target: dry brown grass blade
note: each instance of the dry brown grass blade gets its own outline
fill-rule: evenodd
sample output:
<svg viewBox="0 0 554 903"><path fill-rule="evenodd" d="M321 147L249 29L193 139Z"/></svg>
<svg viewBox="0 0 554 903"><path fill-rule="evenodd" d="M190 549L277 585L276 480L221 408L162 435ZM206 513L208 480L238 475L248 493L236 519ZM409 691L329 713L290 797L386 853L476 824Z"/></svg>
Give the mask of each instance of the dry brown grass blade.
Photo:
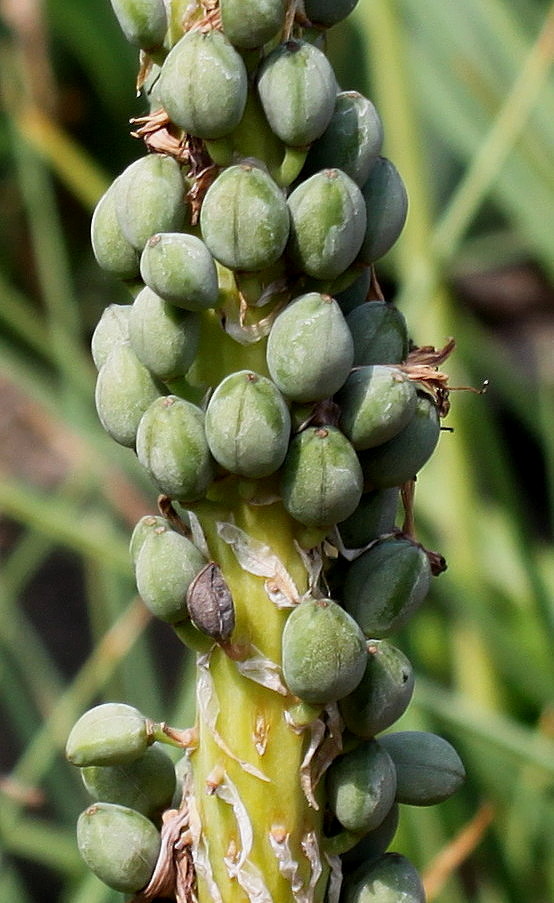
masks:
<svg viewBox="0 0 554 903"><path fill-rule="evenodd" d="M480 843L487 829L492 822L495 814L493 805L487 801L479 809L476 814L462 829L452 841L440 851L425 870L422 876L428 903L435 899L444 886L451 875L468 857Z"/></svg>

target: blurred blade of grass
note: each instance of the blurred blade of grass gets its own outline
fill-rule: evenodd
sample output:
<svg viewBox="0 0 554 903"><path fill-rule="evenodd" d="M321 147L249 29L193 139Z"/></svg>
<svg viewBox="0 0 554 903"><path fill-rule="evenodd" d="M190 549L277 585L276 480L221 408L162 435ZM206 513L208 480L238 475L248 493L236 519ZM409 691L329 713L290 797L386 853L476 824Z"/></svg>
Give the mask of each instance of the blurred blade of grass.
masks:
<svg viewBox="0 0 554 903"><path fill-rule="evenodd" d="M9 806L4 805L0 811L0 841L5 850L13 855L40 863L59 873L65 878L76 878L82 873L83 865L75 843L74 829L61 827L50 821L43 821L33 817L20 817L15 825L10 817Z"/></svg>
<svg viewBox="0 0 554 903"><path fill-rule="evenodd" d="M16 900L20 903L31 903L31 899L24 884L21 880L14 866L2 856L0 875L0 900L6 901Z"/></svg>
<svg viewBox="0 0 554 903"><path fill-rule="evenodd" d="M121 903L121 894L109 888L87 869L86 873L78 882L68 886L61 896L60 903Z"/></svg>

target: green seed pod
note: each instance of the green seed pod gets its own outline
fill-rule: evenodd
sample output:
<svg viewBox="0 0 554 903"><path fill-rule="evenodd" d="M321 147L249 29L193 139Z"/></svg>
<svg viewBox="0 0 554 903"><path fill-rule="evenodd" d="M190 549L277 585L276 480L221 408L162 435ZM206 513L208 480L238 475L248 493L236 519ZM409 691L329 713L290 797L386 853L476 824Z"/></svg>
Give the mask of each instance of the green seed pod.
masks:
<svg viewBox="0 0 554 903"><path fill-rule="evenodd" d="M382 638L402 627L422 604L429 590L431 578L431 570L428 557L422 548L407 538L392 538L379 541L348 566L343 589L343 603L345 608L356 620L367 638Z"/></svg>
<svg viewBox="0 0 554 903"><path fill-rule="evenodd" d="M367 866L381 857L387 850L395 836L399 821L399 805L395 802L379 826L365 834L357 844L341 856L343 871L343 875L348 876L361 865Z"/></svg>
<svg viewBox="0 0 554 903"><path fill-rule="evenodd" d="M94 800L117 804L131 808L150 818L156 819L171 804L176 784L175 770L172 759L157 744L146 750L142 757L126 764L109 766L88 766L82 769L81 774L86 790Z"/></svg>
<svg viewBox="0 0 554 903"><path fill-rule="evenodd" d="M341 539L346 548L359 549L381 536L394 530L399 498L399 491L396 486L391 488L369 492L363 495L358 506L350 517L338 524Z"/></svg>
<svg viewBox="0 0 554 903"><path fill-rule="evenodd" d="M165 530L170 529L170 524L165 518L157 515L146 515L141 518L134 527L130 540L129 549L131 560L134 568L135 567L139 552L145 540L150 533L160 530Z"/></svg>
<svg viewBox="0 0 554 903"><path fill-rule="evenodd" d="M284 250L289 234L289 213L283 193L267 173L257 166L244 163L224 169L207 191L201 208L200 221L203 238L214 257L225 266L235 270L256 271L266 268L276 262Z"/></svg>
<svg viewBox="0 0 554 903"><path fill-rule="evenodd" d="M357 185L362 186L367 181L370 170L381 150L383 139L383 129L380 117L372 102L356 91L345 91L337 94L333 115L324 133L312 144L302 172L303 177L327 168L337 168L346 173Z"/></svg>
<svg viewBox="0 0 554 903"><path fill-rule="evenodd" d="M216 139L231 134L242 118L247 96L247 71L242 58L222 32L214 29L205 32L198 30L188 31L172 48L163 64L157 91L163 106L174 123L188 133L203 139Z"/></svg>
<svg viewBox="0 0 554 903"><path fill-rule="evenodd" d="M180 166L174 158L155 153L138 159L129 165L114 183L116 214L123 234L133 247L141 253L149 238L155 233L178 231L185 225L186 211L186 189Z"/></svg>
<svg viewBox="0 0 554 903"><path fill-rule="evenodd" d="M242 49L253 49L262 46L276 36L284 26L286 5L285 0L220 0L220 7L223 30L227 38L233 45Z"/></svg>
<svg viewBox="0 0 554 903"><path fill-rule="evenodd" d="M276 319L268 338L266 357L270 375L281 392L290 399L297 402L315 402L331 396L344 384L352 365L353 353L353 340L336 300L327 295L311 292L297 298L282 311Z"/></svg>
<svg viewBox="0 0 554 903"><path fill-rule="evenodd" d="M214 468L204 430L204 413L196 406L174 395L158 399L150 406L141 419L137 433L136 446L138 458L162 493L181 501L191 501L202 497L214 476Z"/></svg>
<svg viewBox="0 0 554 903"><path fill-rule="evenodd" d="M333 114L337 88L333 69L324 53L309 42L291 40L276 47L263 61L259 71L257 89L267 119L272 130L286 145L295 147L307 145L323 134Z"/></svg>
<svg viewBox="0 0 554 903"><path fill-rule="evenodd" d="M407 657L401 651L385 640L373 640L368 643L368 657L365 672L359 685L346 697L340 702L341 714L347 727L352 733L365 738L373 737L393 724L405 711L413 694L414 682L413 670Z"/></svg>
<svg viewBox="0 0 554 903"><path fill-rule="evenodd" d="M194 235L183 233L157 233L148 240L141 255L140 270L143 282L166 301L190 311L199 311L218 306L218 282L216 266L211 254L202 240Z"/></svg>
<svg viewBox="0 0 554 903"><path fill-rule="evenodd" d="M97 412L102 425L112 438L120 444L129 447L134 447L139 421L148 407L160 394L160 389L152 375L138 359L129 344L121 344L114 347L100 371L96 383L95 400Z"/></svg>
<svg viewBox="0 0 554 903"><path fill-rule="evenodd" d="M116 345L128 343L129 337L129 320L131 305L124 305L110 304L103 312L94 331L91 341L91 352L97 371L105 364L109 355Z"/></svg>
<svg viewBox="0 0 554 903"><path fill-rule="evenodd" d="M343 434L335 427L326 426L306 429L295 437L291 443L282 469L281 492L284 506L290 515L305 526L322 527L330 526L348 517L358 505L362 492L362 474L357 456L352 446Z"/></svg>
<svg viewBox="0 0 554 903"><path fill-rule="evenodd" d="M241 370L226 377L217 387L210 399L206 413L205 427L208 444L213 455L220 465L233 473L254 479L268 476L276 471L282 464L287 451L291 427L289 411L280 391L271 380L247 370Z"/></svg>
<svg viewBox="0 0 554 903"><path fill-rule="evenodd" d="M161 842L160 834L152 822L143 815L127 807L105 802L99 802L92 805L80 815L77 824L77 842L80 854L93 873L108 886L123 893L134 893L145 887L152 875L160 852Z"/></svg>
<svg viewBox="0 0 554 903"><path fill-rule="evenodd" d="M365 641L356 623L337 603L329 599L307 599L299 604L289 615L282 635L282 665L285 681L290 691L304 701L313 704L326 704L337 700L351 692L363 676L367 655Z"/></svg>
<svg viewBox="0 0 554 903"><path fill-rule="evenodd" d="M367 449L381 444L392 438L404 428L415 413L417 398L415 383L402 371L394 367L383 365L362 366L350 374L335 400L341 409L340 424L341 428L356 449Z"/></svg>
<svg viewBox="0 0 554 903"><path fill-rule="evenodd" d="M362 743L349 752L335 759L328 770L326 782L329 806L345 829L358 833L374 830L381 824L394 804L396 788L396 773L392 760L384 748L374 739Z"/></svg>
<svg viewBox="0 0 554 903"><path fill-rule="evenodd" d="M319 279L333 279L345 271L355 259L362 243L366 225L366 209L360 190L353 180L339 169L327 169L315 174L299 185L289 196L288 203L291 218L289 242L287 248L294 263L305 273Z"/></svg>
<svg viewBox="0 0 554 903"><path fill-rule="evenodd" d="M117 217L115 195L115 181L100 199L96 206L91 223L91 242L94 255L97 262L102 269L121 279L132 279L139 275L139 257L137 251L124 235Z"/></svg>
<svg viewBox="0 0 554 903"><path fill-rule="evenodd" d="M395 307L383 301L371 301L355 307L347 316L347 322L352 334L354 343L354 366L360 366L380 364L399 364L407 358L409 341L406 321L402 313Z"/></svg>
<svg viewBox="0 0 554 903"><path fill-rule="evenodd" d="M356 5L359 0L304 0L304 8L307 16L313 24L325 27L330 27L341 21L349 15Z"/></svg>
<svg viewBox="0 0 554 903"><path fill-rule="evenodd" d="M155 617L172 624L177 623L188 618L186 599L187 592L195 577L202 569L206 563L205 558L188 538L170 529L158 528L149 532L142 544L136 560L135 574L138 591L145 604Z"/></svg>
<svg viewBox="0 0 554 903"><path fill-rule="evenodd" d="M415 868L406 857L394 852L387 853L379 859L368 864L364 863L345 882L341 899L346 903L425 903L426 899L425 891L420 876Z"/></svg>
<svg viewBox="0 0 554 903"><path fill-rule="evenodd" d="M439 803L447 799L457 791L465 779L465 769L457 751L443 738L430 732L414 731L402 731L384 735L380 740L394 762L397 775L397 786L396 797L399 802L411 805L427 806Z"/></svg>
<svg viewBox="0 0 554 903"><path fill-rule="evenodd" d="M150 744L149 727L147 719L134 707L121 703L105 703L90 709L81 716L71 730L66 745L66 758L73 764L80 767L92 765L115 765L124 764L141 757Z"/></svg>
<svg viewBox="0 0 554 903"><path fill-rule="evenodd" d="M360 459L366 483L373 488L383 488L400 485L414 478L433 453L440 435L440 421L436 406L428 395L418 395L414 415L405 427L393 438L379 446L361 453Z"/></svg>
<svg viewBox="0 0 554 903"><path fill-rule="evenodd" d="M111 4L120 26L127 40L132 44L146 51L151 51L161 47L164 41L168 26L166 8L163 0L111 0Z"/></svg>
<svg viewBox="0 0 554 903"><path fill-rule="evenodd" d="M170 380L186 374L197 354L200 337L200 315L196 312L180 309L160 297L147 286L137 296L132 306L129 318L129 338L131 347L139 360L152 374L162 380Z"/></svg>
<svg viewBox="0 0 554 903"><path fill-rule="evenodd" d="M394 164L386 158L379 156L372 166L368 178L362 188L362 193L367 207L367 229L360 252L359 259L368 265L381 258L394 244L402 232L407 216L408 208L408 198L405 186Z"/></svg>
<svg viewBox="0 0 554 903"><path fill-rule="evenodd" d="M364 267L360 274L352 284L346 289L335 294L335 298L345 316L349 314L352 310L367 301L371 283L371 271L369 267Z"/></svg>

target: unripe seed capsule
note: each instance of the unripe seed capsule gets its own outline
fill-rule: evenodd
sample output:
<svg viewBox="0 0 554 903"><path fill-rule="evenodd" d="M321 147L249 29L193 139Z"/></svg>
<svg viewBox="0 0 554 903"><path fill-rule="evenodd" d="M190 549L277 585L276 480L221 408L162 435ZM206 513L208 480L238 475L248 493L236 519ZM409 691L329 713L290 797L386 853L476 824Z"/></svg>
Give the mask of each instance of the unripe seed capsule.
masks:
<svg viewBox="0 0 554 903"><path fill-rule="evenodd" d="M156 153L138 159L129 165L114 183L116 213L121 230L132 246L141 252L149 238L155 233L177 231L184 226L186 214L186 189L180 166L174 158Z"/></svg>
<svg viewBox="0 0 554 903"><path fill-rule="evenodd" d="M354 340L354 366L398 364L406 359L408 352L408 332L405 318L397 308L383 301L370 301L356 307L348 313L346 319Z"/></svg>
<svg viewBox="0 0 554 903"><path fill-rule="evenodd" d="M140 758L122 765L104 766L86 766L81 771L82 778L87 791L94 800L117 804L131 808L150 818L156 818L171 804L176 784L175 768L172 760L160 746L155 745L148 748Z"/></svg>
<svg viewBox="0 0 554 903"><path fill-rule="evenodd" d="M114 347L100 371L96 383L95 399L97 412L102 425L112 438L120 444L129 447L134 447L139 423L144 413L152 402L160 396L160 389L151 373L138 359L128 342Z"/></svg>
<svg viewBox="0 0 554 903"><path fill-rule="evenodd" d="M217 139L229 134L234 130L241 120L247 98L247 73L243 60L223 33L217 30L202 31L194 30L188 32L174 45L163 64L157 90L163 106L172 121L189 134L205 139Z"/></svg>
<svg viewBox="0 0 554 903"><path fill-rule="evenodd" d="M190 311L199 311L217 306L218 300L218 286L217 271L213 258L204 242L196 236L184 233L157 233L148 240L141 255L140 266L141 275L146 285L165 300L177 306Z"/></svg>
<svg viewBox="0 0 554 903"><path fill-rule="evenodd" d="M399 805L395 802L379 826L366 834L362 838L357 844L341 856L344 876L350 876L355 869L362 865L366 868L371 863L379 859L388 849L397 831L399 820Z"/></svg>
<svg viewBox="0 0 554 903"><path fill-rule="evenodd" d="M164 621L173 624L188 618L188 611L186 601L187 592L194 579L206 563L205 558L188 538L170 529L158 528L148 533L142 544L136 560L135 574L138 591L145 604L154 615Z"/></svg>
<svg viewBox="0 0 554 903"><path fill-rule="evenodd" d="M333 114L336 94L336 82L332 67L324 53L309 42L291 40L275 48L264 60L259 71L257 86L261 102L272 131L287 145L295 147L308 145L324 132Z"/></svg>
<svg viewBox="0 0 554 903"><path fill-rule="evenodd" d="M336 301L329 296L313 292L298 297L281 312L275 321L268 338L266 358L271 377L282 393L290 399L297 402L318 401L331 396L344 384L352 365L353 353L352 337Z"/></svg>
<svg viewBox="0 0 554 903"><path fill-rule="evenodd" d="M257 271L265 268L276 262L284 250L289 234L289 212L283 193L267 173L257 166L244 163L224 169L207 191L201 208L200 221L203 238L214 257L225 266L236 270Z"/></svg>
<svg viewBox="0 0 554 903"><path fill-rule="evenodd" d="M330 808L344 827L352 832L363 832L373 830L380 825L394 804L396 788L396 773L392 760L384 748L374 739L362 743L351 751L334 760L327 773L326 783Z"/></svg>
<svg viewBox="0 0 554 903"><path fill-rule="evenodd" d="M130 43L146 51L154 50L160 47L163 43L168 26L166 8L163 0L111 0L111 4L120 26L125 36Z"/></svg>
<svg viewBox="0 0 554 903"><path fill-rule="evenodd" d="M290 195L287 201L291 216L290 237L287 250L295 264L305 273L319 279L333 279L341 274L352 264L359 252L366 228L366 207L360 190L353 180L338 168L322 170L301 183Z"/></svg>
<svg viewBox="0 0 554 903"><path fill-rule="evenodd" d="M427 806L439 803L447 799L458 790L465 778L465 770L457 751L443 738L430 732L414 731L402 731L388 734L380 738L394 763L397 775L397 786L396 797L399 802L411 805Z"/></svg>
<svg viewBox="0 0 554 903"><path fill-rule="evenodd" d="M133 279L139 274L139 257L136 249L128 240L124 234L120 225L116 210L116 200L115 183L113 183L97 203L91 222L91 243L95 258L100 267L113 275L122 279Z"/></svg>
<svg viewBox="0 0 554 903"><path fill-rule="evenodd" d="M343 889L344 903L401 903L425 903L426 899L425 891L420 877L416 869L407 858L397 853L387 853L379 859L368 864L364 863L357 869L351 877L347 877Z"/></svg>
<svg viewBox="0 0 554 903"><path fill-rule="evenodd" d="M341 21L348 16L357 4L358 0L304 0L304 8L307 16L312 23L325 27L330 27Z"/></svg>
<svg viewBox="0 0 554 903"><path fill-rule="evenodd" d="M358 368L351 373L335 399L341 409L340 426L357 450L370 448L381 444L392 438L404 428L414 415L417 399L415 384L401 371L394 367L382 365L372 365Z"/></svg>
<svg viewBox="0 0 554 903"><path fill-rule="evenodd" d="M205 424L207 440L212 454L221 465L232 473L255 479L270 475L280 467L286 455L291 428L289 411L283 397L274 383L265 377L247 370L242 370L229 375L215 389L207 408Z"/></svg>
<svg viewBox="0 0 554 903"><path fill-rule="evenodd" d="M159 399L150 406L141 419L137 433L136 446L138 459L146 469L162 493L181 501L191 501L202 497L214 475L214 466L207 442L204 427L204 414L200 408L174 395L170 395Z"/></svg>
<svg viewBox="0 0 554 903"><path fill-rule="evenodd" d="M198 313L177 308L161 298L147 286L137 294L132 306L129 318L129 338L131 346L137 357L152 374L162 380L168 380L185 375L196 357L200 336L200 317Z"/></svg>
<svg viewBox="0 0 554 903"><path fill-rule="evenodd" d="M71 730L66 745L66 757L72 764L82 767L90 765L117 765L132 761L142 756L150 743L150 739L147 719L134 707L121 703L105 703L92 708L82 715Z"/></svg>
<svg viewBox="0 0 554 903"><path fill-rule="evenodd" d="M110 304L103 312L98 322L91 339L91 352L97 371L105 364L109 355L116 345L128 343L129 337L129 321L131 305L124 305Z"/></svg>
<svg viewBox="0 0 554 903"><path fill-rule="evenodd" d="M373 737L393 724L405 711L413 694L414 684L414 675L410 662L403 652L385 640L370 640L367 645L368 657L365 672L358 686L346 697L340 703L341 714L347 727L352 733L365 738Z"/></svg>
<svg viewBox="0 0 554 903"><path fill-rule="evenodd" d="M144 816L130 808L105 802L99 802L92 805L80 815L77 824L77 842L80 854L93 873L111 888L126 893L138 892L149 882L157 861L161 845L160 834L152 822Z"/></svg>
<svg viewBox="0 0 554 903"><path fill-rule="evenodd" d="M223 30L229 41L235 46L240 48L249 49L260 47L276 36L284 26L286 5L285 0L220 0L220 7Z"/></svg>
<svg viewBox="0 0 554 903"><path fill-rule="evenodd" d="M367 229L360 251L359 259L368 265L379 259L393 246L400 235L407 217L408 207L408 198L405 186L394 164L386 158L378 157L371 169L367 180L362 187L362 193L367 207Z"/></svg>
<svg viewBox="0 0 554 903"><path fill-rule="evenodd" d="M290 614L285 625L282 640L282 660L283 674L289 690L305 702L313 704L324 704L335 701L348 694L361 679L365 666L367 654L364 639L356 623L337 603L329 599L309 599L300 603Z"/></svg>
<svg viewBox="0 0 554 903"><path fill-rule="evenodd" d="M422 604L429 590L431 578L431 570L428 556L422 548L407 538L392 538L379 541L348 566L343 588L343 603L345 608L355 619L368 638L382 638L402 627Z"/></svg>
<svg viewBox="0 0 554 903"><path fill-rule="evenodd" d="M138 521L133 530L130 541L129 548L130 555L133 566L135 568L137 558L143 543L149 534L158 530L162 530L170 529L170 524L165 518L157 515L145 515Z"/></svg>
<svg viewBox="0 0 554 903"><path fill-rule="evenodd" d="M350 286L342 291L335 294L335 298L340 306L343 313L346 316L355 308L367 301L371 283L371 269L365 266L360 274Z"/></svg>
<svg viewBox="0 0 554 903"><path fill-rule="evenodd" d="M396 486L391 488L369 492L363 495L358 506L351 516L337 525L339 530L342 541L347 548L358 549L363 547L384 534L390 533L394 530L399 498L399 491Z"/></svg>
<svg viewBox="0 0 554 903"><path fill-rule="evenodd" d="M356 453L347 439L337 428L331 427L307 428L295 437L291 443L282 469L281 492L284 506L291 516L306 526L323 527L332 525L348 517L358 505L362 492L362 473Z"/></svg>

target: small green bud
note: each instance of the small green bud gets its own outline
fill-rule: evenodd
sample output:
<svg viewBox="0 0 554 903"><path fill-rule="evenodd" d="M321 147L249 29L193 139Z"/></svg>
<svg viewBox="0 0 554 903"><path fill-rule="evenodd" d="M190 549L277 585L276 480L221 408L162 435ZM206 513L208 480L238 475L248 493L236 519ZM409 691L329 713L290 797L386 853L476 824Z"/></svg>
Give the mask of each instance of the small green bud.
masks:
<svg viewBox="0 0 554 903"><path fill-rule="evenodd" d="M465 779L465 769L457 751L443 738L430 732L414 731L402 731L383 735L380 740L394 762L397 775L397 786L396 797L399 802L411 805L427 806L439 803L447 799L457 791Z"/></svg>
<svg viewBox="0 0 554 903"><path fill-rule="evenodd" d="M352 733L365 738L370 738L391 726L405 711L412 697L414 686L414 674L410 662L403 652L385 640L372 640L367 643L368 654L365 672L358 686L340 702L341 713L347 727Z"/></svg>
<svg viewBox="0 0 554 903"><path fill-rule="evenodd" d="M360 366L381 364L390 365L402 363L408 355L408 335L406 321L402 313L392 305L383 301L371 301L358 305L347 315L346 320L352 334L354 343L354 366Z"/></svg>
<svg viewBox="0 0 554 903"><path fill-rule="evenodd" d="M185 233L157 233L148 240L141 255L140 266L141 275L146 285L166 301L190 311L199 311L217 306L218 300L218 286L217 271L213 258L204 242L196 236Z"/></svg>
<svg viewBox="0 0 554 903"><path fill-rule="evenodd" d="M381 444L396 436L408 423L415 413L417 398L415 385L404 372L394 367L379 365L359 367L351 373L335 399L341 410L340 424L343 431L357 450L370 448Z"/></svg>
<svg viewBox="0 0 554 903"><path fill-rule="evenodd" d="M121 279L132 279L139 275L139 256L137 251L124 235L117 216L115 181L100 199L97 204L91 222L91 241L93 252L97 262L102 269Z"/></svg>
<svg viewBox="0 0 554 903"><path fill-rule="evenodd" d="M111 4L120 26L125 36L130 43L146 51L154 50L160 47L163 43L168 26L166 8L163 0L111 0Z"/></svg>
<svg viewBox="0 0 554 903"><path fill-rule="evenodd" d="M149 370L141 363L128 343L123 343L114 347L101 368L97 378L95 394L96 409L102 426L117 443L129 447L134 447L139 423L144 413L153 401L160 396L160 388Z"/></svg>
<svg viewBox="0 0 554 903"><path fill-rule="evenodd" d="M420 877L417 871L407 858L397 853L390 852L386 854L376 861L372 861L369 865L364 862L345 882L343 889L344 903L425 903L426 899L425 891Z"/></svg>
<svg viewBox="0 0 554 903"><path fill-rule="evenodd" d="M408 198L405 186L394 164L386 158L378 157L371 168L367 180L362 187L362 193L367 207L367 229L360 251L359 259L368 265L381 258L395 243L402 231L407 217L408 207Z"/></svg>
<svg viewBox="0 0 554 903"><path fill-rule="evenodd" d="M160 529L163 530L170 529L170 524L165 518L158 515L145 515L138 521L133 530L130 541L129 548L130 555L133 566L135 568L137 558L143 543L149 534Z"/></svg>
<svg viewBox="0 0 554 903"><path fill-rule="evenodd" d="M93 359L98 372L106 362L109 355L115 346L129 342L129 321L131 305L110 304L103 312L98 322L91 339L91 350Z"/></svg>
<svg viewBox="0 0 554 903"><path fill-rule="evenodd" d="M188 618L188 611L186 602L187 592L195 577L202 569L206 563L205 558L188 538L170 529L157 528L149 532L142 543L136 559L135 574L138 591L145 604L155 617L173 624Z"/></svg>
<svg viewBox="0 0 554 903"><path fill-rule="evenodd" d="M117 804L133 809L150 818L158 818L163 811L171 805L176 783L175 769L172 760L163 749L156 745L148 748L140 758L124 764L108 766L86 766L81 771L82 778L87 791L94 800Z"/></svg>
<svg viewBox="0 0 554 903"><path fill-rule="evenodd" d="M334 760L327 773L327 781L328 801L332 811L347 830L355 832L364 832L373 830L381 824L395 802L396 776L394 765L386 750L374 739L362 743L354 749Z"/></svg>
<svg viewBox="0 0 554 903"><path fill-rule="evenodd" d="M181 310L163 299L149 288L145 287L140 291L132 305L128 323L130 344L138 359L154 376L166 381L185 375L196 357L200 338L200 315L190 310Z"/></svg>
<svg viewBox="0 0 554 903"><path fill-rule="evenodd" d="M394 530L399 500L399 491L397 487L373 491L364 494L354 512L346 519L337 525L343 542L346 548L355 549L362 548L379 537Z"/></svg>
<svg viewBox="0 0 554 903"><path fill-rule="evenodd" d="M285 0L220 0L220 7L223 30L227 38L233 45L242 49L251 49L260 47L276 36L284 26L286 6Z"/></svg>
<svg viewBox="0 0 554 903"><path fill-rule="evenodd" d="M326 27L330 27L341 21L348 16L357 4L358 0L304 0L304 7L306 14L310 21L316 25Z"/></svg>
<svg viewBox="0 0 554 903"><path fill-rule="evenodd" d="M70 732L66 746L66 757L72 764L82 767L92 765L118 765L137 759L143 755L150 743L149 722L136 708L122 703L105 703L90 709L81 716Z"/></svg>
<svg viewBox="0 0 554 903"><path fill-rule="evenodd" d="M187 208L185 199L186 189L180 166L174 158L156 153L138 159L129 165L114 183L116 213L120 227L127 240L137 251L142 252L147 241L154 233L178 231L184 226Z"/></svg>

